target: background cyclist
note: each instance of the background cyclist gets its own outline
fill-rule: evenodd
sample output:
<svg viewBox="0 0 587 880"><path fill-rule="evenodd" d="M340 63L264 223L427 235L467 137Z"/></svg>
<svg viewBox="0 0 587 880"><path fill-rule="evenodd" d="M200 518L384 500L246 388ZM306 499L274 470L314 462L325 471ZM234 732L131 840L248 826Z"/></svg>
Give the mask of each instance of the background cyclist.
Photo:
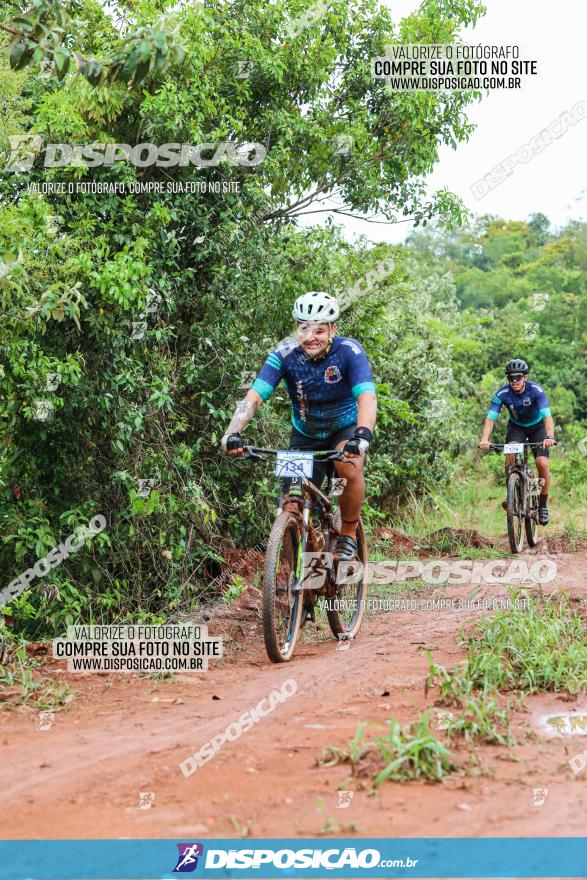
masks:
<svg viewBox="0 0 587 880"><path fill-rule="evenodd" d="M365 496L365 486L363 468L376 420L377 402L371 369L365 350L356 340L336 335L336 321L340 313L336 299L324 291L310 291L295 300L292 315L297 322L296 337L282 341L268 356L246 397L238 406L221 442L225 451L234 455L242 454L244 444L242 433L259 408L271 395L281 380L285 381L292 405L292 430L289 448L296 450L324 450L340 448L353 465L335 461L336 474L348 480L339 499L342 519L341 534L337 540L335 552L340 560L353 559L357 554L356 529Z"/></svg>
<svg viewBox="0 0 587 880"><path fill-rule="evenodd" d="M550 483L549 454L549 447L554 444L554 423L546 394L541 386L527 379L529 368L527 363L522 359L513 359L506 364L505 371L508 382L498 390L492 401L484 423L482 435L479 445L482 449L489 449L489 438L503 405L509 410L509 420L507 425L505 442L542 442L542 447L531 447L541 481L541 492L539 500L538 522L545 526L549 520L547 502ZM509 474L509 466L514 463L515 456L509 453L506 457L506 485Z"/></svg>

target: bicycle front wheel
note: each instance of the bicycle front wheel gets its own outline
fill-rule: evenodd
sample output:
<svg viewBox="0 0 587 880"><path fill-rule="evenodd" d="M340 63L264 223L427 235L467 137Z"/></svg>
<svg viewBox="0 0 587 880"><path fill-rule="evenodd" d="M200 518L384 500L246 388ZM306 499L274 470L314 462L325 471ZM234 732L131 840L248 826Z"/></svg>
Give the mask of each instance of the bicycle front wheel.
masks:
<svg viewBox="0 0 587 880"><path fill-rule="evenodd" d="M536 496L530 494L527 499L527 504L525 520L525 529L527 542L530 548L533 548L536 544L537 514L537 506L535 500Z"/></svg>
<svg viewBox="0 0 587 880"><path fill-rule="evenodd" d="M284 511L277 516L270 533L266 551L262 601L264 642L269 659L275 663L288 661L293 654L298 636L302 611L302 592L299 588L303 578L302 547L302 538L299 519L292 513Z"/></svg>
<svg viewBox="0 0 587 880"><path fill-rule="evenodd" d="M512 553L518 553L522 551L524 539L522 501L522 481L519 473L512 473L509 478L508 482L507 501L507 524L508 536L510 547Z"/></svg>

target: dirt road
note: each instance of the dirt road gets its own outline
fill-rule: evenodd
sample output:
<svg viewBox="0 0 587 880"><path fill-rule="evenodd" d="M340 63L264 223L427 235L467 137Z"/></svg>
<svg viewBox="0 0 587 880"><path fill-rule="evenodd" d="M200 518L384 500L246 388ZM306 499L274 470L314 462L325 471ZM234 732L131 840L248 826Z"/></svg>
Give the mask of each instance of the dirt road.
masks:
<svg viewBox="0 0 587 880"><path fill-rule="evenodd" d="M232 836L315 836L324 830L326 818L338 821L330 836L567 836L584 835L587 810L587 770L574 777L568 759L587 747L587 736L547 735L538 725L540 715L565 711L587 714L587 698L569 703L554 694L528 698L525 709L515 713L513 729L521 743L515 747L479 746L475 749L485 772L477 776L453 776L441 784L385 783L374 797L349 777L348 767L321 768L314 761L328 744L343 746L354 735L358 721L370 721L370 734L383 733L390 716L407 723L432 704L434 696L425 697L423 686L427 666L422 644L432 649L436 661L451 667L465 657L457 641L458 629L476 614L455 612L379 613L368 618L359 638L344 652L324 631L307 633L290 664L271 665L264 655L260 624L250 601L241 603L243 618L221 626L231 636L226 659L210 665L210 671L159 681L142 677L66 673L64 664L47 659L43 672L66 681L80 692L45 731L39 729L38 712L19 708L1 712L2 776L0 820L4 838L22 839ZM179 770L179 763L289 678L296 679L297 693L235 741L226 743L214 759L186 779ZM555 555L560 574L555 585L587 599L586 577L587 551ZM338 808L338 787L355 792L347 808ZM468 590L439 588L436 595L464 595ZM534 789L549 789L542 805L535 804ZM531 728L539 735L531 740L521 734ZM495 595L498 588L486 587L481 595Z"/></svg>

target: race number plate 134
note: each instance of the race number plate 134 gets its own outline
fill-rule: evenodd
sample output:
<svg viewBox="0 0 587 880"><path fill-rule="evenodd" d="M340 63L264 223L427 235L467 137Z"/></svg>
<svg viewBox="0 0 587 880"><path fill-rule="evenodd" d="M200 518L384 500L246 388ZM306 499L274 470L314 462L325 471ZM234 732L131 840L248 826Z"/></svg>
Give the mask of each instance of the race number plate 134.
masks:
<svg viewBox="0 0 587 880"><path fill-rule="evenodd" d="M312 478L313 470L313 454L296 451L280 451L277 456L276 461L276 475L280 477L299 477L304 476L308 479Z"/></svg>

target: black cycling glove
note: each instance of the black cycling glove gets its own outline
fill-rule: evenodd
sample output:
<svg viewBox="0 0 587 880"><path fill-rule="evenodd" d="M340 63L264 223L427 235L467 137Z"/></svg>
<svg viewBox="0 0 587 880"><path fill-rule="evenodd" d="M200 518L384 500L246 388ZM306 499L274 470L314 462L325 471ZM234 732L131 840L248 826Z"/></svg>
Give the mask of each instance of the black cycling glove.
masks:
<svg viewBox="0 0 587 880"><path fill-rule="evenodd" d="M342 451L354 456L363 455L367 454L372 438L372 434L371 430L365 427L357 427L355 430L354 436L347 441Z"/></svg>
<svg viewBox="0 0 587 880"><path fill-rule="evenodd" d="M241 449L244 447L243 436L239 433L233 433L229 434L222 438L222 445L226 452L233 451Z"/></svg>

